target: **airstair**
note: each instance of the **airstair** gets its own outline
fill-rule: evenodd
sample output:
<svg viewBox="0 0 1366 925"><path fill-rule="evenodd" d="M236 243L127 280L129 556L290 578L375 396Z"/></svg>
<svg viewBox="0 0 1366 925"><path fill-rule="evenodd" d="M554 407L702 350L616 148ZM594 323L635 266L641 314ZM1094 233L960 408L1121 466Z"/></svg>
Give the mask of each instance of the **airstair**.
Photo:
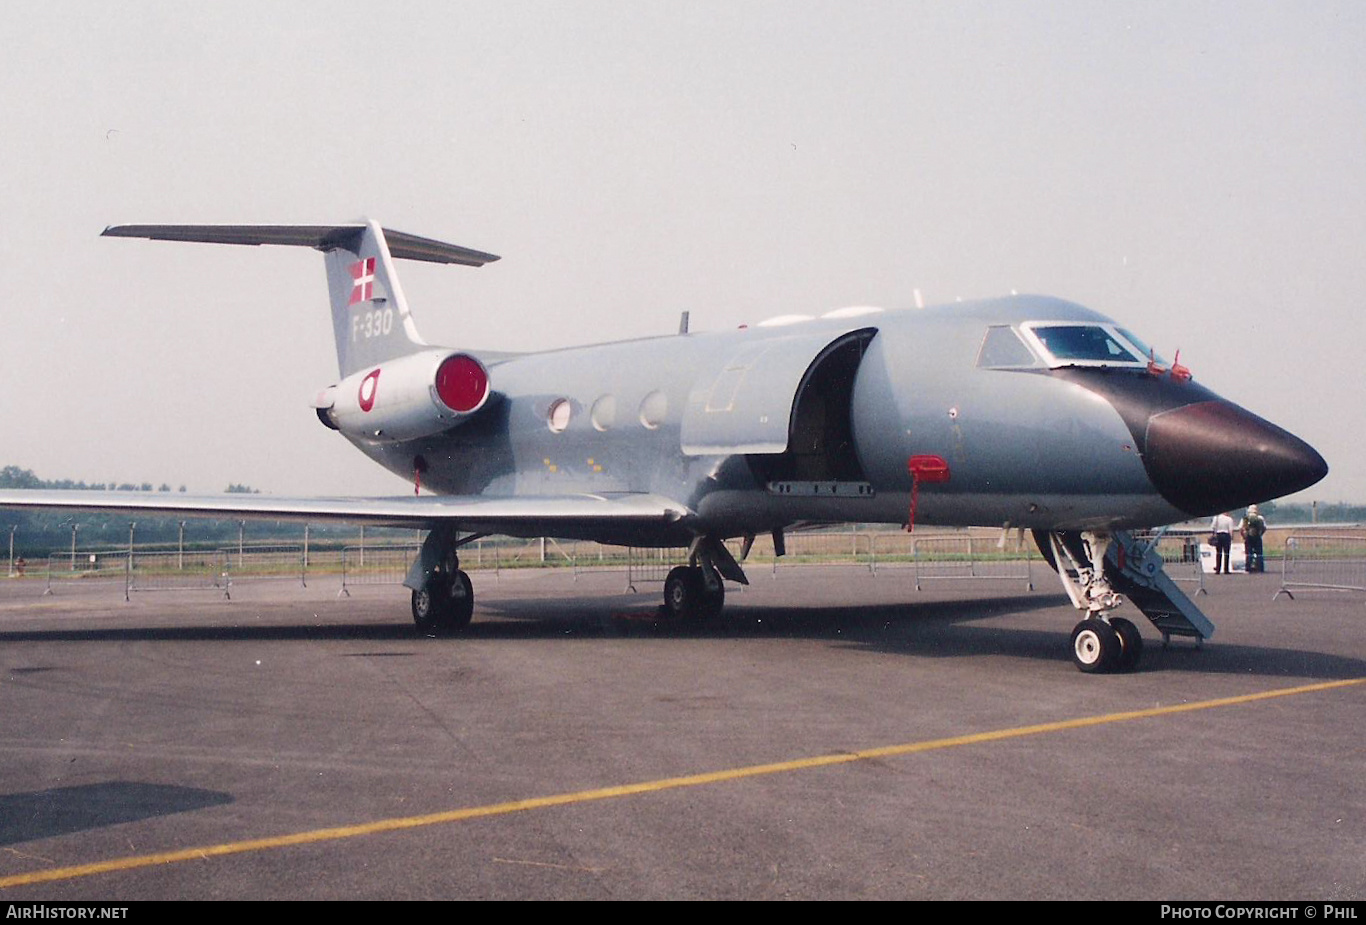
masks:
<svg viewBox="0 0 1366 925"><path fill-rule="evenodd" d="M1149 540L1136 539L1128 531L1115 531L1107 551L1105 574L1113 589L1122 594L1153 623L1162 635L1164 646L1174 636L1193 637L1199 644L1213 635L1214 625L1164 571L1162 559L1156 548L1161 533Z"/></svg>

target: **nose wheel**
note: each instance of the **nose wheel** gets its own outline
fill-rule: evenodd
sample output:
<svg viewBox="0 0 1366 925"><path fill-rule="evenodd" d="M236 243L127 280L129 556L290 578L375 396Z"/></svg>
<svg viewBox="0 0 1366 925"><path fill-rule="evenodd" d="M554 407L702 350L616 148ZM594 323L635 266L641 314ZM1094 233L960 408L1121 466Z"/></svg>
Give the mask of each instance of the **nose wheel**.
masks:
<svg viewBox="0 0 1366 925"><path fill-rule="evenodd" d="M1118 616L1107 620L1090 616L1076 625L1071 635L1071 643L1074 662L1083 673L1104 673L1130 671L1137 667L1142 651L1142 639L1137 628L1132 622Z"/></svg>
<svg viewBox="0 0 1366 925"><path fill-rule="evenodd" d="M413 591L411 604L414 621L419 630L426 633L456 632L468 626L472 618L474 599L472 584L467 574L462 570L457 570L453 576L440 573L433 574L424 587Z"/></svg>

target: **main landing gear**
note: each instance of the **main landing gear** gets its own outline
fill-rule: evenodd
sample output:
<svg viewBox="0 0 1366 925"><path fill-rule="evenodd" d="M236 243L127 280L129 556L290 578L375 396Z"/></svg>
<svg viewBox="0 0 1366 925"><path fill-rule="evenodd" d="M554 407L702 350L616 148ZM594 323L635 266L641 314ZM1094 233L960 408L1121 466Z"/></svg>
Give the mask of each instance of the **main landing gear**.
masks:
<svg viewBox="0 0 1366 925"><path fill-rule="evenodd" d="M695 538L689 550L689 564L674 567L666 578L664 589L664 608L672 618L693 621L711 620L719 616L724 606L725 592L723 580L730 580L742 584L749 584L742 568L722 542L714 537L702 536ZM743 552L748 553L748 542Z"/></svg>
<svg viewBox="0 0 1366 925"><path fill-rule="evenodd" d="M472 619L474 603L474 594L470 578L464 571L456 569L452 575L438 573L431 576L423 588L412 590L411 604L414 621L419 630L427 633L456 632L468 626Z"/></svg>
<svg viewBox="0 0 1366 925"><path fill-rule="evenodd" d="M724 605L725 589L720 577L714 570L699 566L678 566L671 570L666 579L664 589L664 607L673 618L693 621L711 620L720 615Z"/></svg>
<svg viewBox="0 0 1366 925"><path fill-rule="evenodd" d="M477 534L460 539L456 533L448 529L433 529L428 535L404 582L412 591L411 604L413 619L419 631L425 634L452 633L464 629L471 622L474 605L474 594L470 578L459 566L458 547L481 537Z"/></svg>

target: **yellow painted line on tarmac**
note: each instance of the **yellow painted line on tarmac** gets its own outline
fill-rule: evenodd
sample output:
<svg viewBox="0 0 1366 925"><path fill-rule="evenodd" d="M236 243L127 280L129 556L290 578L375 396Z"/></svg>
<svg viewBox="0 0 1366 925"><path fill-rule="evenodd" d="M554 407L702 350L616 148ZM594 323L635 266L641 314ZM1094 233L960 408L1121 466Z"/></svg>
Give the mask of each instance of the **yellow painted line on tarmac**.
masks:
<svg viewBox="0 0 1366 925"><path fill-rule="evenodd" d="M843 764L872 759L891 757L1189 712L1226 707L1365 684L1365 677L1293 687L1216 699L1023 726L891 746L770 763L500 803L427 814L158 853L133 856L1 877L0 889L86 877L101 874L342 839L464 821L519 812L596 801Z"/></svg>

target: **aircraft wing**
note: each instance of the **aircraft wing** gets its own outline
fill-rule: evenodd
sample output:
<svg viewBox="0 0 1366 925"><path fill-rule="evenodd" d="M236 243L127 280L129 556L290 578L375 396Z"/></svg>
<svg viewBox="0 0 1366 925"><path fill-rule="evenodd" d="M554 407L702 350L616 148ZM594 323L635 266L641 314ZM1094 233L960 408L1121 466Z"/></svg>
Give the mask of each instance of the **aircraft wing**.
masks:
<svg viewBox="0 0 1366 925"><path fill-rule="evenodd" d="M56 490L0 490L0 508L158 516L309 522L342 522L424 529L440 526L517 536L557 535L608 526L648 526L674 523L691 513L685 507L660 496L634 493L543 496L428 496L368 498L294 498L255 494L196 496L159 492Z"/></svg>

